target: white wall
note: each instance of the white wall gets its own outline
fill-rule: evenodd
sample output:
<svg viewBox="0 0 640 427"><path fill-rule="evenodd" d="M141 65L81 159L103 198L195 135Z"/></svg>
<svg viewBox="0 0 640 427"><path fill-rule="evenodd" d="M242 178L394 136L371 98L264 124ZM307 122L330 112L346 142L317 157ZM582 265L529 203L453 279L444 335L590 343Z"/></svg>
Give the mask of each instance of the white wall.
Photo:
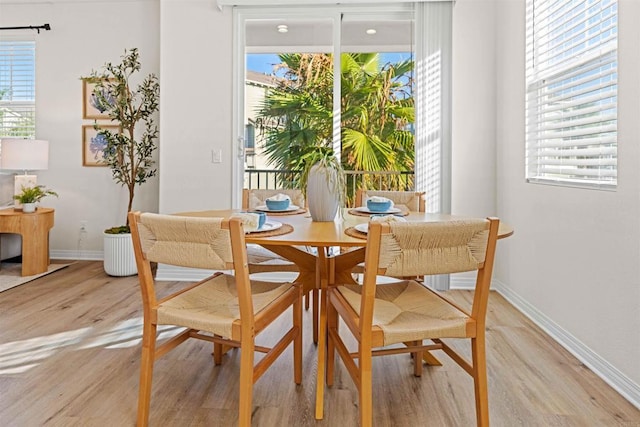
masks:
<svg viewBox="0 0 640 427"><path fill-rule="evenodd" d="M636 404L640 404L640 261L640 143L640 54L637 43L640 38L640 3L635 0L619 0L618 185L616 191L601 191L531 184L525 183L525 130L524 115L525 97L524 58L525 36L525 0L496 0L496 81L486 83L497 87L497 203L499 216L515 227L516 233L508 242L508 250L499 254L498 278L504 285L502 291L557 336L563 337L576 353L582 354L593 367L612 377L620 376L617 387L630 394L635 393ZM472 7L466 0L456 4L456 9L483 7L478 2Z"/></svg>
<svg viewBox="0 0 640 427"><path fill-rule="evenodd" d="M37 53L36 60L36 138L50 140L50 161L48 170L38 172L38 182L44 184L58 192L59 198L47 197L42 204L55 208L55 225L50 234L50 248L53 256L75 258L102 257L102 231L111 226L125 224L127 204L127 190L111 180L110 170L105 167L82 167L81 125L93 123L82 119L82 83L80 79L107 62L117 62L127 48L139 47L143 75L159 72L159 7L157 1L149 0L125 1L75 1L35 2L28 0L17 2L0 0L0 26L22 26L51 24L51 31L1 31L0 37L17 34L35 37ZM138 189L133 208L148 210L158 210L158 179L154 178ZM79 225L81 220L88 221L88 234L80 241Z"/></svg>
<svg viewBox="0 0 640 427"><path fill-rule="evenodd" d="M495 90L496 86L494 53L495 33L491 31L495 23L495 11L492 3L474 0L460 0L454 5L453 12L452 107L452 213L484 217L496 215L496 133L495 119L496 101Z"/></svg>
<svg viewBox="0 0 640 427"><path fill-rule="evenodd" d="M216 6L214 1L194 0L161 0L161 86L163 93L161 104L162 112L161 183L160 212L174 212L231 207L232 131L232 14L229 8L221 12ZM211 163L211 151L215 149L221 149L223 162L218 164Z"/></svg>

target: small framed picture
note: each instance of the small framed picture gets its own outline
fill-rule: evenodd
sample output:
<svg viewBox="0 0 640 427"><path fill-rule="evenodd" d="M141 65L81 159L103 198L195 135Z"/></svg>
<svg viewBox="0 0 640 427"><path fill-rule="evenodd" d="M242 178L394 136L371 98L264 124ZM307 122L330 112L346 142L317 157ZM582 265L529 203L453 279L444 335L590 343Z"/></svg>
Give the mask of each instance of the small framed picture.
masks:
<svg viewBox="0 0 640 427"><path fill-rule="evenodd" d="M95 96L94 91L96 85L96 81L88 78L83 80L83 119L110 119L109 115L105 107L101 103L99 99ZM107 102L109 101L109 97L107 95Z"/></svg>
<svg viewBox="0 0 640 427"><path fill-rule="evenodd" d="M103 162L103 153L106 146L106 140L104 136L99 134L99 131L94 128L94 125L82 125L82 132L83 160L83 166L87 166L91 167L98 166L106 167L108 165ZM119 133L121 130L120 126L116 125L99 125L101 129L109 130L114 133Z"/></svg>

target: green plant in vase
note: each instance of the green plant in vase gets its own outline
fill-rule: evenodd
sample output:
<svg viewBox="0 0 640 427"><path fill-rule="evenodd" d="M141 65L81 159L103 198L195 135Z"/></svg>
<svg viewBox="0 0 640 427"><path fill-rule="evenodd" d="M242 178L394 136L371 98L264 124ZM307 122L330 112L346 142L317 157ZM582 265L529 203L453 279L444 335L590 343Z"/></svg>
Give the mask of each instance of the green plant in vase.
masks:
<svg viewBox="0 0 640 427"><path fill-rule="evenodd" d="M143 184L150 178L156 176L154 153L157 148L158 129L155 123L155 115L159 109L159 84L157 76L149 74L135 87L132 82L132 78L141 68L138 49L134 48L124 53L119 64L106 63L99 72L94 70L87 79L95 84L92 96L92 104L101 111L108 114L111 121L120 125L120 132L114 132L96 123L94 127L104 145L102 149L103 156L101 162L110 167L113 180L128 189L128 204L124 219L128 222L127 213L132 210L136 186ZM121 234L130 232L127 224L104 230L109 234Z"/></svg>
<svg viewBox="0 0 640 427"><path fill-rule="evenodd" d="M18 195L14 195L14 199L18 202L23 205L23 212L35 212L35 204L41 201L44 197L49 196L53 196L58 197L58 195L55 191L48 189L42 185L38 185L31 187L21 187L21 191Z"/></svg>
<svg viewBox="0 0 640 427"><path fill-rule="evenodd" d="M128 276L137 272L127 215L132 210L136 186L143 184L150 178L156 176L154 153L157 148L158 128L155 123L155 118L159 108L159 82L155 74L148 74L139 84L134 85L136 73L140 71L141 66L137 47L124 53L119 64L106 63L99 72L94 70L87 79L95 84L92 96L92 105L100 111L107 114L111 120L121 128L115 132L97 123L93 126L98 132L96 140L100 142L102 151L101 162L109 167L114 181L127 188L129 198L124 218L126 224L106 229L104 236L104 267L107 274L114 276Z"/></svg>
<svg viewBox="0 0 640 427"><path fill-rule="evenodd" d="M58 197L58 194L52 190L48 189L42 185L37 185L33 187L21 187L22 190L20 194L14 196L14 199L23 204L40 202L44 197L49 196L53 196Z"/></svg>
<svg viewBox="0 0 640 427"><path fill-rule="evenodd" d="M299 182L300 187L306 198L313 221L334 221L337 212L341 212L338 208L344 205L346 197L346 178L340 159L336 157L333 148L319 145L304 155L301 159L304 165Z"/></svg>

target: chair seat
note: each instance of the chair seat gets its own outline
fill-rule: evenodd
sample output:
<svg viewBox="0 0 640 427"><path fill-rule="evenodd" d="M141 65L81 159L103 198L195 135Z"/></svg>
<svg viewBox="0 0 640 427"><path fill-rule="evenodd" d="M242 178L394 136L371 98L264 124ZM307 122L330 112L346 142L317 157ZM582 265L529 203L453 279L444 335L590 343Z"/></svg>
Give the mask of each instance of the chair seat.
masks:
<svg viewBox="0 0 640 427"><path fill-rule="evenodd" d="M240 318L235 279L233 275L222 274L211 278L202 284L187 291L160 305L157 310L158 324L166 324L182 326L219 335L228 338L232 338L232 324ZM257 281L251 280L251 288L254 313L258 313L268 305L291 288L294 284Z"/></svg>
<svg viewBox="0 0 640 427"><path fill-rule="evenodd" d="M468 337L468 322L473 322L466 313L452 306L432 291L412 279L396 282L377 286L374 306L373 325L379 327L383 332L385 346L396 343L426 339L441 338L463 338ZM347 285L336 287L356 313L360 313L361 296L362 286L356 285Z"/></svg>
<svg viewBox="0 0 640 427"><path fill-rule="evenodd" d="M285 265L294 264L290 261L289 261L273 252L258 245L254 244L247 244L247 255L249 264Z"/></svg>

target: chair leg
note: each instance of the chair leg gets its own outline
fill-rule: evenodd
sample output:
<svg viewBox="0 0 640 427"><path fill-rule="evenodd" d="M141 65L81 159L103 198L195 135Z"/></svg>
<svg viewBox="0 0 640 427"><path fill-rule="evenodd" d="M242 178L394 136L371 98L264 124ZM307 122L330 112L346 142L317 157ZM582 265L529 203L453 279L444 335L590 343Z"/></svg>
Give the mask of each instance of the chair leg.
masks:
<svg viewBox="0 0 640 427"><path fill-rule="evenodd" d="M414 376L419 377L421 377L423 369L423 352L421 351L417 351L412 353L414 365ZM412 344L416 346L420 346L422 345L422 341L413 341Z"/></svg>
<svg viewBox="0 0 640 427"><path fill-rule="evenodd" d="M149 323L145 320L143 327L142 349L140 373L138 402L137 423L138 427L148 426L151 393L153 370L155 355L157 325Z"/></svg>
<svg viewBox="0 0 640 427"><path fill-rule="evenodd" d="M333 305L328 301L327 310L327 354L326 377L326 382L327 386L332 386L334 382L335 356L335 346L331 334L328 332L332 330L338 331L339 320L337 311Z"/></svg>
<svg viewBox="0 0 640 427"><path fill-rule="evenodd" d="M255 348L254 337L242 338L240 350L240 370L239 393L239 427L251 427L252 402L253 383L254 367L254 354Z"/></svg>
<svg viewBox="0 0 640 427"><path fill-rule="evenodd" d="M298 298L293 305L293 326L298 329L293 343L294 361L294 380L296 384L300 385L302 381L302 305L301 298Z"/></svg>
<svg viewBox="0 0 640 427"><path fill-rule="evenodd" d="M477 424L478 427L489 427L488 386L486 364L486 357L484 331L481 331L476 338L471 338L471 344L474 382L476 406Z"/></svg>
<svg viewBox="0 0 640 427"><path fill-rule="evenodd" d="M365 349L360 347L359 361L358 361L360 380L359 388L360 424L361 427L372 427L372 413L372 357L371 348Z"/></svg>
<svg viewBox="0 0 640 427"><path fill-rule="evenodd" d="M220 343L215 343L214 342L213 347L214 365L219 365L222 363L223 349L223 345ZM214 336L218 337L220 336L216 335Z"/></svg>
<svg viewBox="0 0 640 427"><path fill-rule="evenodd" d="M310 292L307 292L304 297L304 303L305 307L304 307L306 311L308 311L310 306L310 301L311 295L310 297Z"/></svg>

